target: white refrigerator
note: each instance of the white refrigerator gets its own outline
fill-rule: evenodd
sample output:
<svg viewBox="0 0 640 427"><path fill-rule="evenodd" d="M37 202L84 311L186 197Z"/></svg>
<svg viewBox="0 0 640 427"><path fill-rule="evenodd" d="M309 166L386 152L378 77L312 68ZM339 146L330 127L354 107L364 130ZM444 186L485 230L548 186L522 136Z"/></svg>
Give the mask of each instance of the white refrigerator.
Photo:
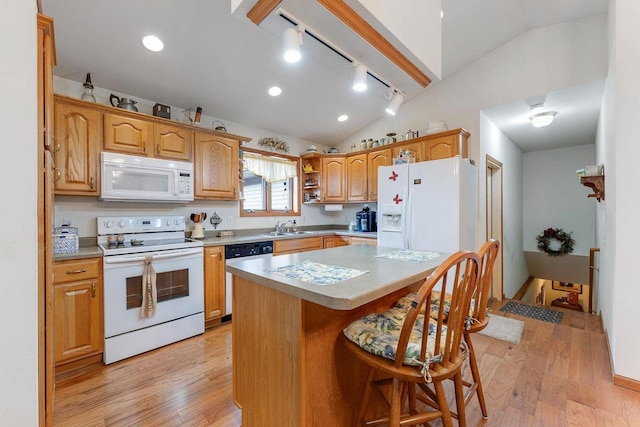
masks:
<svg viewBox="0 0 640 427"><path fill-rule="evenodd" d="M377 242L379 246L446 253L451 253L461 250L477 251L476 234L478 195L478 169L467 160L457 157L438 160L378 167L378 221Z"/></svg>

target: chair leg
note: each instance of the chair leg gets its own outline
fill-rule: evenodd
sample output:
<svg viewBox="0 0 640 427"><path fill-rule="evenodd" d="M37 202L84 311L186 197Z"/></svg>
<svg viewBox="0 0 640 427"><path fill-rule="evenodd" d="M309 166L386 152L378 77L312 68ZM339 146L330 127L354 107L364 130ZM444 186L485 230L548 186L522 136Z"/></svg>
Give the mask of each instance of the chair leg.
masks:
<svg viewBox="0 0 640 427"><path fill-rule="evenodd" d="M365 415L369 398L371 391L372 386L373 388L372 382L375 374L375 370L373 368L369 368L365 382L360 405L358 412L354 421L354 427L361 426Z"/></svg>
<svg viewBox="0 0 640 427"><path fill-rule="evenodd" d="M392 427L399 427L400 425L401 407L403 390L404 386L404 382L401 382L398 378L393 378L392 392L392 396L390 413L389 426Z"/></svg>
<svg viewBox="0 0 640 427"><path fill-rule="evenodd" d="M457 412L458 423L459 427L466 427L466 418L465 403L462 378L462 373L458 372L454 377L454 381L455 387L454 387Z"/></svg>
<svg viewBox="0 0 640 427"><path fill-rule="evenodd" d="M442 382L438 381L433 383L438 404L439 410L442 414L442 422L444 427L453 427L452 416L450 411L448 407L447 399L444 388Z"/></svg>
<svg viewBox="0 0 640 427"><path fill-rule="evenodd" d="M472 377L476 386L476 392L479 402L482 414L484 419L488 419L488 414L485 401L480 375L470 334L464 334L464 339L467 345L469 353L469 361L471 369Z"/></svg>

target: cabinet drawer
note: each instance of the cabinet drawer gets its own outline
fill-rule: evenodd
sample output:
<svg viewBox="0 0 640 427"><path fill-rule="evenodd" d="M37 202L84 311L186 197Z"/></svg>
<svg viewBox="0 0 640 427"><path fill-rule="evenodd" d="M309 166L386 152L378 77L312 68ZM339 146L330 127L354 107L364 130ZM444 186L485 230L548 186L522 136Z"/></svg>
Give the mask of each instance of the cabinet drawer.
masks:
<svg viewBox="0 0 640 427"><path fill-rule="evenodd" d="M283 240L278 240L274 241L274 254L276 255L300 252L323 249L323 237L312 237L310 238L293 239Z"/></svg>
<svg viewBox="0 0 640 427"><path fill-rule="evenodd" d="M102 261L101 258L93 258L91 259L84 259L64 261L59 261L55 263L54 270L54 283L63 283L87 279L90 278L96 278L100 276L100 270Z"/></svg>

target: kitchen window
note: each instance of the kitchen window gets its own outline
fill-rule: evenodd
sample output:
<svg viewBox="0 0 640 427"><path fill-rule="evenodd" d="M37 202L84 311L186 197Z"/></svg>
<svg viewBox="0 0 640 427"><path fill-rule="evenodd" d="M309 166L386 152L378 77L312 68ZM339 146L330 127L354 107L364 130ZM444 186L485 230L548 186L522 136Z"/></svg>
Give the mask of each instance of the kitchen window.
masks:
<svg viewBox="0 0 640 427"><path fill-rule="evenodd" d="M300 163L298 158L290 156L258 150L243 148L243 196L241 200L240 216L298 216L300 211L299 174Z"/></svg>

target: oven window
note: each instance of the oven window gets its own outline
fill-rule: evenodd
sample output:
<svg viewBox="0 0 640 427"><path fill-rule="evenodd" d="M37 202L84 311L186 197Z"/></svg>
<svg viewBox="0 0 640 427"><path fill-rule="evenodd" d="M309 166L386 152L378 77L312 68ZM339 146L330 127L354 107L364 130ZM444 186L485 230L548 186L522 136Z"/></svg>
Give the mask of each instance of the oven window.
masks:
<svg viewBox="0 0 640 427"><path fill-rule="evenodd" d="M183 269L174 271L159 273L156 276L157 302L159 303L178 298L189 296L189 282L188 269ZM127 293L126 304L128 309L136 309L141 307L142 303L142 276L131 277L126 279Z"/></svg>

